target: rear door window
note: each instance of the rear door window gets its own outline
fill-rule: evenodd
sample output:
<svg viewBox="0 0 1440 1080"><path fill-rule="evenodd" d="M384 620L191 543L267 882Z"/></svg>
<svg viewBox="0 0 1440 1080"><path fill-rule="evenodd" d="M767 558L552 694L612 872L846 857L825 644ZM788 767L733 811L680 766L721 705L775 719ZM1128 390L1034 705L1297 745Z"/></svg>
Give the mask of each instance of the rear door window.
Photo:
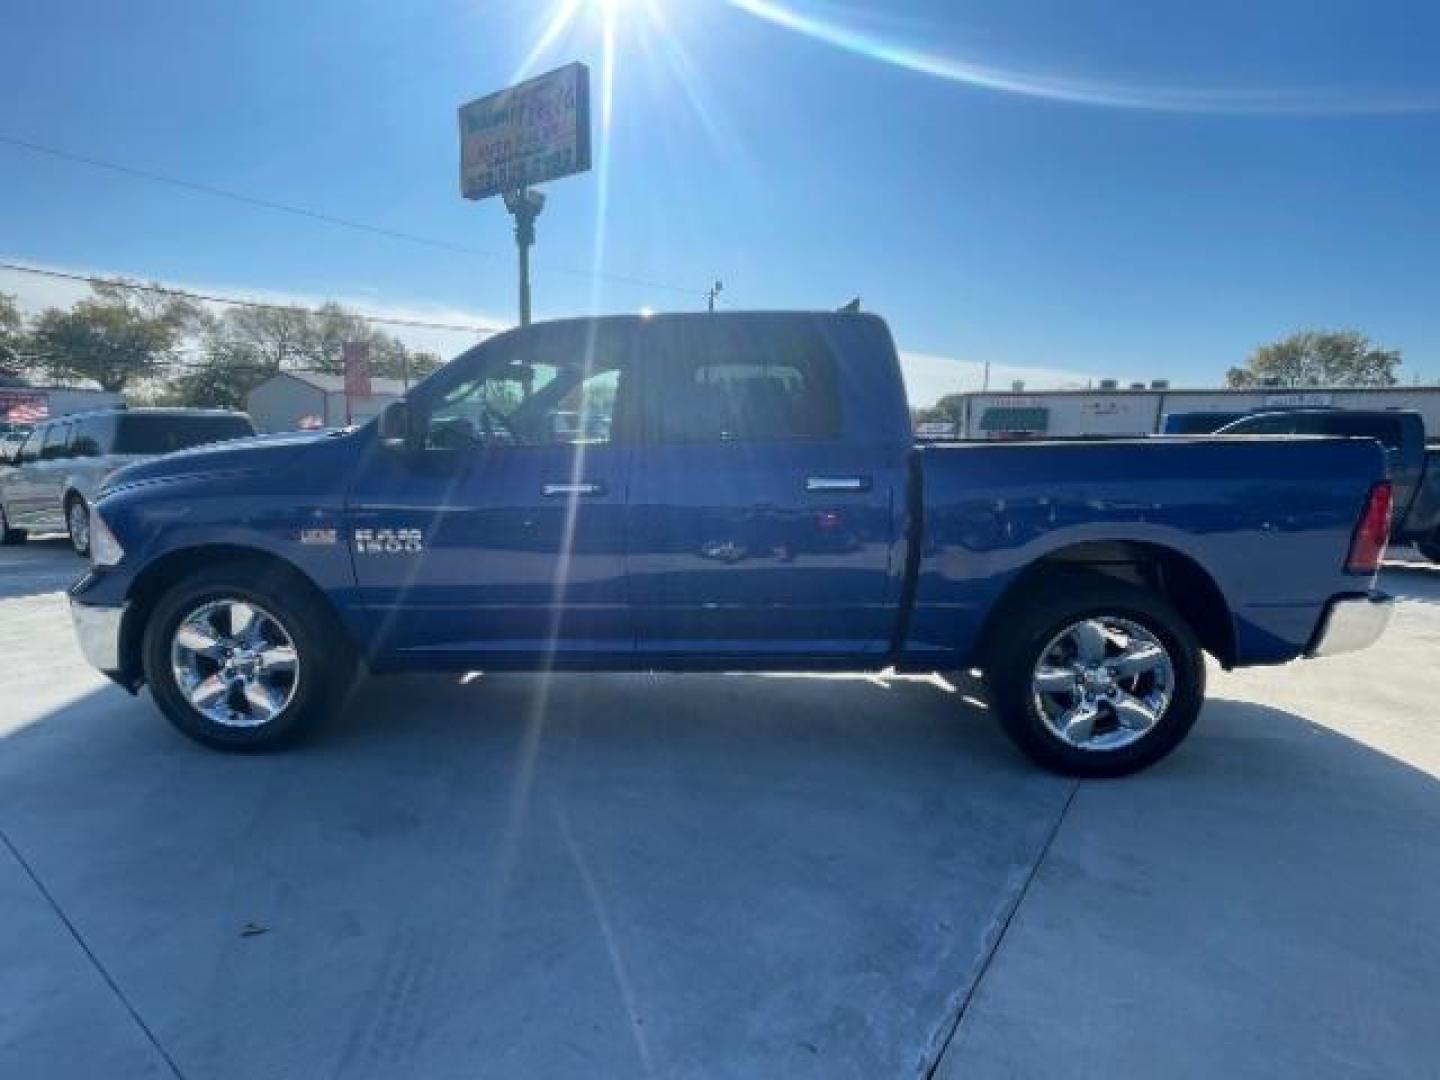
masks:
<svg viewBox="0 0 1440 1080"><path fill-rule="evenodd" d="M116 435L113 453L123 455L161 455L196 446L252 435L255 431L248 418L241 416L204 416L123 414L116 418Z"/></svg>
<svg viewBox="0 0 1440 1080"><path fill-rule="evenodd" d="M753 328L718 320L712 323L699 321L663 327L654 356L655 393L651 396L649 428L657 441L675 443L823 439L839 437L841 428L838 375L835 357L818 333L807 327Z"/></svg>
<svg viewBox="0 0 1440 1080"><path fill-rule="evenodd" d="M56 423L47 426L40 452L41 460L54 460L63 458L68 456L68 437L73 425L69 423Z"/></svg>
<svg viewBox="0 0 1440 1080"><path fill-rule="evenodd" d="M78 458L98 457L107 453L106 447L113 429L113 419L107 416L91 416L78 419L70 441L71 455Z"/></svg>

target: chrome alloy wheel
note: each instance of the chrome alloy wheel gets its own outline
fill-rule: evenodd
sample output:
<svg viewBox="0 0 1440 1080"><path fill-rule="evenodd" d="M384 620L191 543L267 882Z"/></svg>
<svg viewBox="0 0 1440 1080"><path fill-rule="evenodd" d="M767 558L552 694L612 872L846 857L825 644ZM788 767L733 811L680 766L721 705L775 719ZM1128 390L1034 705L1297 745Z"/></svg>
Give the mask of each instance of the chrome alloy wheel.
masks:
<svg viewBox="0 0 1440 1080"><path fill-rule="evenodd" d="M1175 690L1174 666L1168 651L1155 635L1130 619L1100 615L1074 623L1057 634L1042 651L1031 675L1034 705L1049 731L1068 745L1085 751L1112 751L1128 746L1150 732L1165 715Z"/></svg>
<svg viewBox="0 0 1440 1080"><path fill-rule="evenodd" d="M270 723L292 703L298 685L299 659L292 639L278 619L258 606L238 599L223 599L206 602L179 621L171 646L172 669L176 684L191 706L212 722L223 726L253 728Z"/></svg>
<svg viewBox="0 0 1440 1080"><path fill-rule="evenodd" d="M90 543L90 526L89 513L84 502L76 498L71 501L67 514L67 523L73 547L81 554L88 554Z"/></svg>

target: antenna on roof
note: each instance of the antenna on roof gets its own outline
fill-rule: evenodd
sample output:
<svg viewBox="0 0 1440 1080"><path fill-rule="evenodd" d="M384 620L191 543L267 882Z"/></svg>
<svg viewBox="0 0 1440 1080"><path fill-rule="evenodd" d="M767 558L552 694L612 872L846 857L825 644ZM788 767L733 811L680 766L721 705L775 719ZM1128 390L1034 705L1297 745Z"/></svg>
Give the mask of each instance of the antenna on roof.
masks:
<svg viewBox="0 0 1440 1080"><path fill-rule="evenodd" d="M857 296L836 310L840 313L849 314L855 314L860 312L861 308L861 297Z"/></svg>

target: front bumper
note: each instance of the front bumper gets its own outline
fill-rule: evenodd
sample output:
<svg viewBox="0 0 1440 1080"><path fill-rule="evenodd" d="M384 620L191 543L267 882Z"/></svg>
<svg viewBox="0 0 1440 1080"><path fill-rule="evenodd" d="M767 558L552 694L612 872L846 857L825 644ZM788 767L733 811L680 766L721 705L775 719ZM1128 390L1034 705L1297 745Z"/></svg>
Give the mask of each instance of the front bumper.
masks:
<svg viewBox="0 0 1440 1080"><path fill-rule="evenodd" d="M93 605L78 602L71 597L70 606L72 620L80 649L86 660L94 667L113 678L121 673L120 645L122 624L126 609L125 605Z"/></svg>
<svg viewBox="0 0 1440 1080"><path fill-rule="evenodd" d="M1339 598L1331 601L1306 652L1308 657L1327 657L1365 649L1374 644L1384 634L1393 613L1394 599L1385 593L1373 592L1366 595Z"/></svg>

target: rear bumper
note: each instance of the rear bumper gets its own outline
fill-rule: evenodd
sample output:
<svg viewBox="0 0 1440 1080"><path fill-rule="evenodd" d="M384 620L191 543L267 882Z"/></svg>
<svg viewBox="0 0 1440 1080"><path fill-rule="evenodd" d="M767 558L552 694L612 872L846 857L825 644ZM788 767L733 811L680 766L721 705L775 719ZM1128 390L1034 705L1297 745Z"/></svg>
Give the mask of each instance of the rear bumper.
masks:
<svg viewBox="0 0 1440 1080"><path fill-rule="evenodd" d="M72 598L69 603L72 621L81 652L89 664L113 678L119 678L121 670L120 646L122 625L126 605L95 605L80 603Z"/></svg>
<svg viewBox="0 0 1440 1080"><path fill-rule="evenodd" d="M1375 643L1383 634L1392 616L1394 603L1393 598L1382 592L1373 592L1363 596L1342 597L1331 601L1305 654L1310 657L1327 657L1366 649Z"/></svg>

